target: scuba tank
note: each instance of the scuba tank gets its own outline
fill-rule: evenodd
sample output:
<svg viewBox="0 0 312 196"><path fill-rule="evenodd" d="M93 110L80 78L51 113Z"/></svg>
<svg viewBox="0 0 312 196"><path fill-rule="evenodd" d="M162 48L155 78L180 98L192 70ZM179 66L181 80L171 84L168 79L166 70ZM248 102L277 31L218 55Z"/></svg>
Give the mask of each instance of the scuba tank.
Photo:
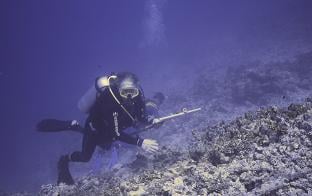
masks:
<svg viewBox="0 0 312 196"><path fill-rule="evenodd" d="M90 109L94 103L96 99L96 95L97 93L96 89L94 85L91 86L93 87L90 87L86 93L82 96L78 102L78 107L80 111L84 113L88 113Z"/></svg>
<svg viewBox="0 0 312 196"><path fill-rule="evenodd" d="M95 103L98 91L99 92L103 92L110 84L110 79L114 79L117 77L113 75L111 76L103 76L96 78L95 83L95 85L92 85L87 91L80 99L78 102L78 106L79 110L85 113L88 113L90 110L93 104Z"/></svg>

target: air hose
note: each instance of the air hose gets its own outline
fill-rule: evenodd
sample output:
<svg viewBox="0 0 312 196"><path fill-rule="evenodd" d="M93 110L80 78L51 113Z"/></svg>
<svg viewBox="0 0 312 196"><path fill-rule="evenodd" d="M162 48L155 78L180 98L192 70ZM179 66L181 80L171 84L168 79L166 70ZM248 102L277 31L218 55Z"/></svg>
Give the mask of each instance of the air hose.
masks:
<svg viewBox="0 0 312 196"><path fill-rule="evenodd" d="M133 117L128 111L120 102L115 95L111 88L110 81L110 79L115 79L118 77L114 75L110 76L108 78L108 83L109 83L108 87L111 94L116 101L127 114L131 119L134 123L135 121L135 119Z"/></svg>

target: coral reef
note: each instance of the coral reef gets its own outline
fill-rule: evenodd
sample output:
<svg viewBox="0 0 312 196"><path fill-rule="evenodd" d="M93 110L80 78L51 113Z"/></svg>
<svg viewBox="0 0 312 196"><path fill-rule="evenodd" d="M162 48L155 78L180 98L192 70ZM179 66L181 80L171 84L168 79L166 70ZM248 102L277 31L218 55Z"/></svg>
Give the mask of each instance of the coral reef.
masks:
<svg viewBox="0 0 312 196"><path fill-rule="evenodd" d="M138 154L136 160L131 163L104 175L94 176L86 176L77 180L76 184L72 186L62 185L43 185L38 195L210 195L238 195L242 194L253 195L294 195L312 195L312 99L308 98L303 104L292 104L285 108L280 108L273 106L253 112L248 112L228 123L221 122L203 129L192 131L193 138L187 152L176 152L164 146L156 155Z"/></svg>
<svg viewBox="0 0 312 196"><path fill-rule="evenodd" d="M251 62L247 64L239 66L232 66L227 69L226 73L221 73L212 70L211 73L202 72L195 83L193 90L195 97L208 101L212 99L217 99L226 103L232 103L238 105L254 104L259 106L269 104L275 98L287 98L295 92L302 91L311 91L311 77L312 69L311 65L312 61L312 52L310 51L296 56L293 61L279 62L273 62L264 64L259 62Z"/></svg>

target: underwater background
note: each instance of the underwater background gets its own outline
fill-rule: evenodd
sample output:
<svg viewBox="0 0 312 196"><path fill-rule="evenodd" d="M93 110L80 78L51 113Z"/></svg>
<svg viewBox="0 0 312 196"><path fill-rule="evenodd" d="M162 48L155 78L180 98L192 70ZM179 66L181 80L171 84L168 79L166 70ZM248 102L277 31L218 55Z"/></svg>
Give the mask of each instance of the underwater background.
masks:
<svg viewBox="0 0 312 196"><path fill-rule="evenodd" d="M68 120L77 119L82 125L86 117L77 108L77 101L93 83L97 76L122 71L130 71L137 74L147 97L152 96L154 92L163 92L167 98L160 112L163 116L178 111L183 107L191 108L202 107L201 112L167 122L159 129L146 132L142 136L156 139L160 145L170 150L170 160L177 156L174 152L189 153L194 144L192 130L200 131L221 122L229 122L249 111L256 111L270 106L285 107L292 103L302 102L311 95L312 53L312 2L308 0L242 0L230 1L198 0L112 0L76 1L2 0L0 4L1 39L0 78L1 97L0 178L0 192L39 192L44 184L55 184L57 176L56 163L61 155L81 148L81 135L72 132L50 133L40 133L35 130L36 123L43 118L54 118ZM112 152L103 152L99 150L89 163L73 163L72 173L77 179L95 175L108 177L112 174L107 167ZM151 162L136 153L143 153L135 147L122 144L119 150L119 158L114 175L123 175L129 171L124 166L135 161L141 161L141 168L149 171L158 161ZM258 181L247 182L244 191L262 185ZM211 138L219 137L218 128L210 129ZM216 163L210 159L211 152L206 160L218 168L221 159ZM299 114L309 114L309 105L304 105L305 110ZM128 169L138 174L140 167L133 169L130 165ZM311 181L308 182L310 189L303 192L311 194ZM247 141L255 141L256 136L252 135ZM170 163L161 163L163 168L167 167ZM307 162L311 161L311 155L307 156ZM306 144L307 151L312 149ZM188 194L186 191L177 194ZM215 151L223 151L216 147ZM131 191L124 187L123 191Z"/></svg>

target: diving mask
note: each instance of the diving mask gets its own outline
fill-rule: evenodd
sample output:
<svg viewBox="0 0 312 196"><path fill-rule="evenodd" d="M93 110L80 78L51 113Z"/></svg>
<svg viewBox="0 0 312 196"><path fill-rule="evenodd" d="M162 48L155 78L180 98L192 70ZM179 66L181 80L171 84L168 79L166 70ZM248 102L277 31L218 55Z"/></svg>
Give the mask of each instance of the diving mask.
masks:
<svg viewBox="0 0 312 196"><path fill-rule="evenodd" d="M134 98L138 96L139 95L139 91L138 88L132 87L130 88L123 88L119 90L119 92L121 96L122 97L126 99L129 98Z"/></svg>

